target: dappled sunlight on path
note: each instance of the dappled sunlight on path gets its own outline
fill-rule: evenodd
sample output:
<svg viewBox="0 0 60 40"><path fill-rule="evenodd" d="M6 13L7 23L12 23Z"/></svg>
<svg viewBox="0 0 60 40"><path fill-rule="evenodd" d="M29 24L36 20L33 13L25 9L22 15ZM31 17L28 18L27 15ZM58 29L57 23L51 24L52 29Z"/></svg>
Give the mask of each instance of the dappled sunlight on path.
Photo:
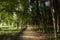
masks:
<svg viewBox="0 0 60 40"><path fill-rule="evenodd" d="M24 34L20 36L21 40L45 40L45 38L46 40L45 35L41 35L32 30L32 27L27 27L27 29L22 33Z"/></svg>

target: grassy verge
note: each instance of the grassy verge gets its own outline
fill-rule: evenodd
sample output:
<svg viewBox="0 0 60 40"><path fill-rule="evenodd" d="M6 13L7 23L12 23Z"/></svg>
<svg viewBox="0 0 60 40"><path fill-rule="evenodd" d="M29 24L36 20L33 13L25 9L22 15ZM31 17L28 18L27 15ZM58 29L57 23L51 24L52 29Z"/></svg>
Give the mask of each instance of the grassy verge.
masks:
<svg viewBox="0 0 60 40"><path fill-rule="evenodd" d="M17 29L18 28L14 27L9 28L8 26L8 28L4 27L6 28L1 28L0 33L0 40L12 40L12 38L14 38L18 33L23 32L23 31L25 28L24 26L21 30L20 26L17 31Z"/></svg>
<svg viewBox="0 0 60 40"><path fill-rule="evenodd" d="M53 30L52 25L51 27L49 26L45 29L47 30L44 30L42 26L40 26L40 28L37 26L33 25L33 30L40 34L41 36L41 34L46 35L46 40L55 40L54 36L54 31L53 33L54 28ZM57 32L57 39L56 40L60 40L60 33L58 34ZM46 32L43 33L43 31L46 31Z"/></svg>

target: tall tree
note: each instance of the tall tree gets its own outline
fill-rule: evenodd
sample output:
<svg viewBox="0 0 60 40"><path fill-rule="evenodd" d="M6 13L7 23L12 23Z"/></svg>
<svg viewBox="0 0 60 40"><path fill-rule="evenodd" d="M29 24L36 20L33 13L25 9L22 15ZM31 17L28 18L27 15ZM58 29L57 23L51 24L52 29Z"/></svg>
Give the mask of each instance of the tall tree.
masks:
<svg viewBox="0 0 60 40"><path fill-rule="evenodd" d="M54 2L55 4L56 0L51 0L51 7L52 19L53 21L54 33L55 40L56 40L57 36L57 26L56 21L57 23L56 17L56 13L54 5L55 6Z"/></svg>

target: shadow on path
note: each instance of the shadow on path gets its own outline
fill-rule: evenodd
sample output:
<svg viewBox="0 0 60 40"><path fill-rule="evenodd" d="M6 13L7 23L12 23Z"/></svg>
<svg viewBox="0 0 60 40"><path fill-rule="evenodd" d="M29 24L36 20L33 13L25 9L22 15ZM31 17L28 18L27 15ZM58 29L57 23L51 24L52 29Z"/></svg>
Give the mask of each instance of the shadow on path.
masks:
<svg viewBox="0 0 60 40"><path fill-rule="evenodd" d="M32 30L32 27L27 27L27 28L22 34L24 35L18 36L22 39L19 40L46 40L46 39L45 35L41 35Z"/></svg>
<svg viewBox="0 0 60 40"><path fill-rule="evenodd" d="M13 36L10 35L9 37L9 34L4 36L7 36L5 38L7 39L0 39L1 40L46 40L46 36L45 35L41 35L32 30L32 27L28 27L24 29L18 33L17 33ZM3 37L3 36L2 35L2 37Z"/></svg>
<svg viewBox="0 0 60 40"><path fill-rule="evenodd" d="M16 34L15 35L15 36L10 39L12 40L21 40L21 38L19 36L23 35L23 33L26 29L27 28L24 29L18 33Z"/></svg>

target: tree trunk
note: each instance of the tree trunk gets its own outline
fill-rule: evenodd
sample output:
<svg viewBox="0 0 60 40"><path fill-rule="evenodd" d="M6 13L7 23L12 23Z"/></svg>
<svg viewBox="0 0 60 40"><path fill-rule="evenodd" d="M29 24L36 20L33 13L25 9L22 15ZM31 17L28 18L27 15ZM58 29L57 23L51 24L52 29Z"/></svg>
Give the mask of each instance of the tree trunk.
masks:
<svg viewBox="0 0 60 40"><path fill-rule="evenodd" d="M40 15L39 6L39 2L38 1L40 0L36 0L36 9L37 7L36 11L37 15L36 16L36 22L39 26L40 25L39 21L40 23Z"/></svg>
<svg viewBox="0 0 60 40"><path fill-rule="evenodd" d="M53 4L54 6L53 1L55 0L51 0L51 8L52 18L53 22L54 32L54 36L55 40L56 40L57 36L57 29L55 28L57 28L55 16L56 16L55 13L54 7Z"/></svg>
<svg viewBox="0 0 60 40"><path fill-rule="evenodd" d="M59 16L57 14L57 32L59 32Z"/></svg>

